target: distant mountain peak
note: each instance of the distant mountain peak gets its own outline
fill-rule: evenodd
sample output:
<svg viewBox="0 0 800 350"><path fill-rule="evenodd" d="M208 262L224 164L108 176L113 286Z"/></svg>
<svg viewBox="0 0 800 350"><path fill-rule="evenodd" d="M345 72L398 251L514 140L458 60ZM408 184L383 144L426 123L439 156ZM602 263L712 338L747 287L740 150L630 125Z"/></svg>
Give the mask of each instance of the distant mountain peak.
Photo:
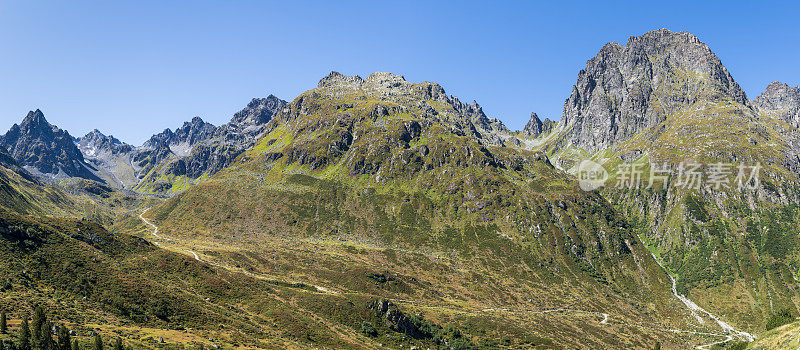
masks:
<svg viewBox="0 0 800 350"><path fill-rule="evenodd" d="M525 134L534 138L547 133L552 130L556 122L552 121L547 117L543 122L536 113L532 111L530 119L522 131Z"/></svg>
<svg viewBox="0 0 800 350"><path fill-rule="evenodd" d="M347 76L335 71L331 71L328 75L320 80L318 84L318 88L339 86L342 87L359 87L364 83L364 79L357 75L351 76Z"/></svg>
<svg viewBox="0 0 800 350"><path fill-rule="evenodd" d="M26 116L22 121L21 125L50 125L48 121L46 120L42 111L38 109L34 111L29 111Z"/></svg>
<svg viewBox="0 0 800 350"><path fill-rule="evenodd" d="M796 127L800 127L800 88L791 86L782 82L774 81L767 86L764 92L754 99L754 103L760 111L772 114L778 118Z"/></svg>
<svg viewBox="0 0 800 350"><path fill-rule="evenodd" d="M0 140L0 145L6 148L17 163L23 166L28 166L43 174L47 174L51 176L63 176L80 177L95 180L100 180L90 169L92 168L85 162L82 154L75 144L73 137L66 132L48 123L41 111L37 109L28 113L19 126L15 124Z"/></svg>
<svg viewBox="0 0 800 350"><path fill-rule="evenodd" d="M800 87L793 87L785 83L774 81L768 85L763 93L758 96L754 101L758 104L760 108L774 110L774 109L793 108L800 106Z"/></svg>

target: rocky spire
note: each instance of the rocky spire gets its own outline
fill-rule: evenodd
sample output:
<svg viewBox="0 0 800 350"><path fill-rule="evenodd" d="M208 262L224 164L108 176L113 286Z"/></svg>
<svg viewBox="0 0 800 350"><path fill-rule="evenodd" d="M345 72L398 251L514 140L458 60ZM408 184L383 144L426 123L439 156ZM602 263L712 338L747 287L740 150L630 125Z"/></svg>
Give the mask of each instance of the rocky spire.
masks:
<svg viewBox="0 0 800 350"><path fill-rule="evenodd" d="M14 125L0 140L0 144L7 149L9 154L18 164L32 168L43 174L87 178L85 179L100 180L91 172L92 167L85 162L82 154L75 144L73 137L66 132L48 123L41 111L37 109L28 113L20 125Z"/></svg>
<svg viewBox="0 0 800 350"><path fill-rule="evenodd" d="M778 119L782 120L796 127L800 127L800 90L797 86L793 87L787 84L775 81L768 85L764 92L754 99L754 103L761 112L767 113L775 115Z"/></svg>
<svg viewBox="0 0 800 350"><path fill-rule="evenodd" d="M535 112L531 112L531 117L529 121L523 129L523 133L531 137L535 138L548 133L551 131L556 123L547 118L542 122Z"/></svg>
<svg viewBox="0 0 800 350"><path fill-rule="evenodd" d="M614 42L605 45L596 56L587 62L585 69L580 72L570 95L565 103L560 123L566 132L561 143L575 145L590 151L594 151L610 147L649 127L662 122L669 116L697 102L700 97L711 102L728 102L750 106L746 95L709 47L692 34L661 29L648 32L641 36L630 38L625 46Z"/></svg>

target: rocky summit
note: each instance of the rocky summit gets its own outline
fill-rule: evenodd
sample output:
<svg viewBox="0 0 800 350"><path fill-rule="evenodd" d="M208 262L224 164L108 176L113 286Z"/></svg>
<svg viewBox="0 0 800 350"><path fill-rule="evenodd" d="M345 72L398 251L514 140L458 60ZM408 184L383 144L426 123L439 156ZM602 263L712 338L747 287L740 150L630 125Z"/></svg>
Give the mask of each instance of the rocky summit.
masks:
<svg viewBox="0 0 800 350"><path fill-rule="evenodd" d="M536 138L543 135L551 132L557 123L547 118L543 122L536 113L531 113L530 119L523 128L522 132L527 136L532 138Z"/></svg>
<svg viewBox="0 0 800 350"><path fill-rule="evenodd" d="M759 109L765 113L773 114L779 119L795 127L800 127L800 90L797 86L793 87L777 81L769 84L764 92L754 99L754 103Z"/></svg>
<svg viewBox="0 0 800 350"><path fill-rule="evenodd" d="M79 177L89 179L100 180L93 172L93 168L84 161L83 155L74 143L73 138L69 133L49 123L45 118L43 113L39 109L28 113L20 125L14 124L7 133L0 138L0 146L4 147L18 164L28 167L31 171L41 174L47 174L60 177Z"/></svg>
<svg viewBox="0 0 800 350"><path fill-rule="evenodd" d="M649 32L641 36L631 37L625 46L614 42L605 45L594 58L590 59L578 75L577 81L565 103L559 127L565 131L562 143L593 151L611 147L631 137L641 131L665 121L668 116L699 101L731 101L750 106L750 102L744 92L735 81L717 56L694 35L684 32L675 33L664 29Z"/></svg>

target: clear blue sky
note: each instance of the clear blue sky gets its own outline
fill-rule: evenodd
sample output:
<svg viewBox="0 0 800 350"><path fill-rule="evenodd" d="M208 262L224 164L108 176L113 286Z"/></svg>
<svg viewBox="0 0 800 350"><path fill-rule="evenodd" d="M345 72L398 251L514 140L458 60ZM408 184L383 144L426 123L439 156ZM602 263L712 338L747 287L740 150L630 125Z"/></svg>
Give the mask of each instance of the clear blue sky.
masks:
<svg viewBox="0 0 800 350"><path fill-rule="evenodd" d="M535 2L460 2L367 1L363 2L251 1L50 1L0 0L0 130L20 121L28 110L41 108L49 121L79 136L95 128L138 146L154 133L198 116L217 125L225 122L252 98L274 94L287 100L312 87L331 70L365 76L375 71L388 71L404 75L409 81L434 81L465 101L477 100L490 116L502 119L511 129L521 129L532 111L557 120L579 70L608 41L626 42L628 37L659 28L691 31L712 48L752 99L776 79L796 86L800 81L800 30L797 26L799 7L791 2L766 4L754 1L586 2L561 1Z"/></svg>

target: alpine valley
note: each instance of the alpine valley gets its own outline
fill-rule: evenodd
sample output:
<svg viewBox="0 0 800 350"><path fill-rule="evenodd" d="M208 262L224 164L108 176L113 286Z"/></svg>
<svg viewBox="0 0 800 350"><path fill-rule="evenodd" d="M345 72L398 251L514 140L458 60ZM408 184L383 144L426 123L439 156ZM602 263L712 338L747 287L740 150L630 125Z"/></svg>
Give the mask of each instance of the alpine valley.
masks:
<svg viewBox="0 0 800 350"><path fill-rule="evenodd" d="M137 147L96 130L78 138L48 122L42 110L31 111L0 138L0 309L7 311L12 332L40 305L54 324L68 328L79 342L89 344L97 334L139 349L228 348L364 349L673 348L729 349L797 347L800 255L800 89L776 81L754 100L747 96L712 50L692 34L661 29L605 45L578 75L557 122L534 114L521 132L508 129L500 120L488 117L477 102L464 103L434 82L408 82L400 75L378 72L364 78L332 72L290 102L271 96L253 99L225 125L215 126L196 117L174 130L165 129ZM708 173L717 164L758 164L760 176L748 186L688 186L680 180L687 162ZM670 169L656 186L613 186L631 180L622 174L633 166L649 175L656 167ZM580 175L586 160L601 165L610 175L605 186L585 192Z"/></svg>

